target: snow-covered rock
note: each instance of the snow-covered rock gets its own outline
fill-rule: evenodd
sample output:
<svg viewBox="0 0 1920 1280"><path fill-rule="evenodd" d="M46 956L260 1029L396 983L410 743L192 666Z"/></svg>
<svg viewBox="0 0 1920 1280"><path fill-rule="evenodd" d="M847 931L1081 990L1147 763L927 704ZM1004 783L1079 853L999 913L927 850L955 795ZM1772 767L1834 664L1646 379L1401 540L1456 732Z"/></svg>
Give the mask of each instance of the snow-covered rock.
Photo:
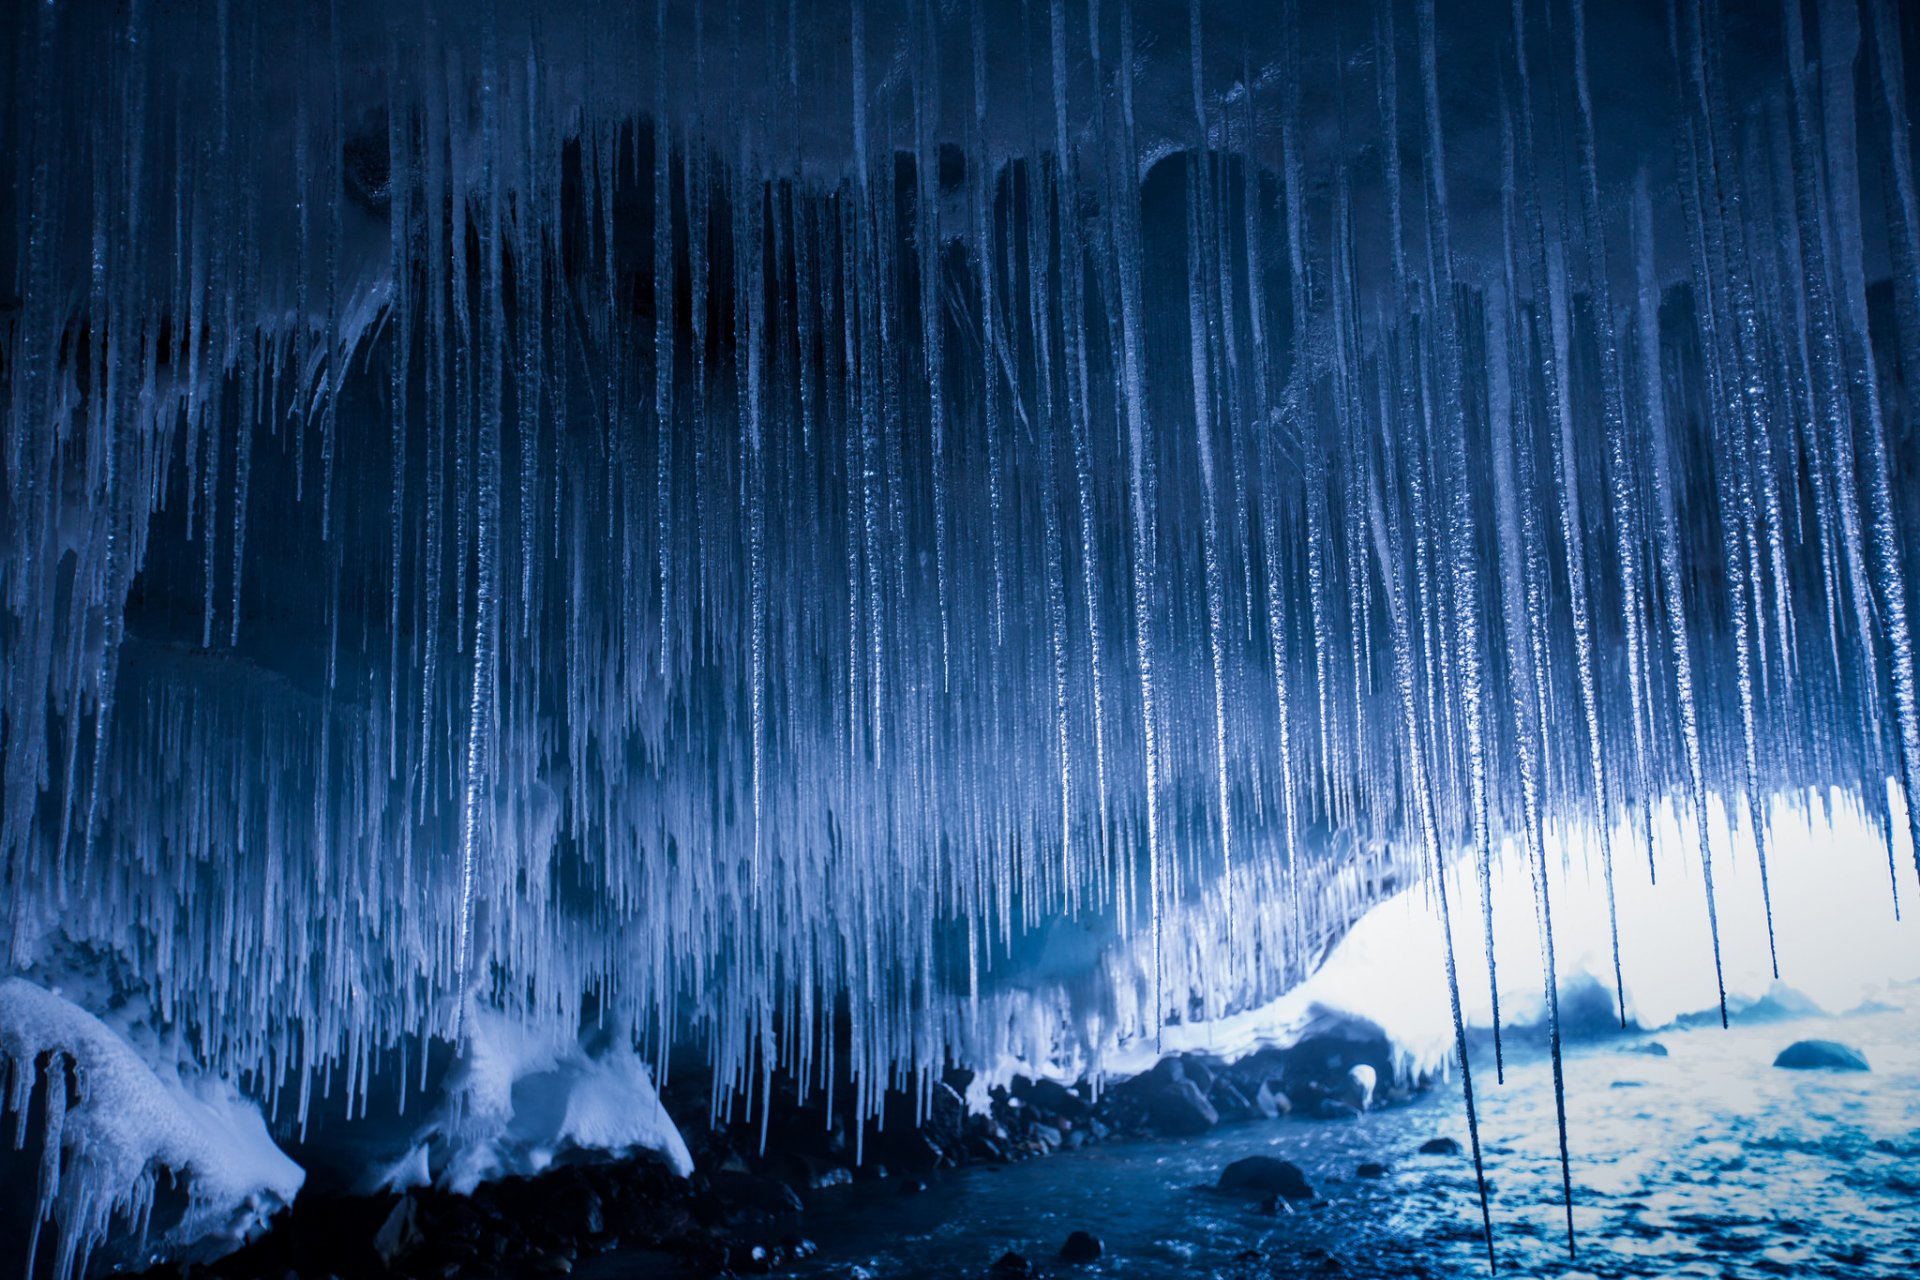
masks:
<svg viewBox="0 0 1920 1280"><path fill-rule="evenodd" d="M432 1181L464 1194L490 1178L538 1173L568 1152L615 1156L644 1151L656 1154L681 1177L692 1173L692 1155L657 1096L650 1068L637 1056L624 1036L610 1035L567 1039L535 1028L499 1011L481 1008L469 1013L466 1046L447 1082L442 1103L424 1124L407 1153L376 1180L390 1190Z"/></svg>
<svg viewBox="0 0 1920 1280"><path fill-rule="evenodd" d="M173 1256L192 1246L205 1253L221 1253L249 1239L273 1213L292 1202L306 1175L271 1139L258 1108L221 1080L188 1080L151 1068L120 1035L77 1005L23 978L0 980L0 1063L6 1083L4 1106L19 1136L37 1089L45 1091L45 1127L33 1137L41 1150L37 1216L30 1253L51 1233L57 1277L77 1276L116 1225ZM151 1220L163 1178L186 1196L185 1210L172 1222Z"/></svg>

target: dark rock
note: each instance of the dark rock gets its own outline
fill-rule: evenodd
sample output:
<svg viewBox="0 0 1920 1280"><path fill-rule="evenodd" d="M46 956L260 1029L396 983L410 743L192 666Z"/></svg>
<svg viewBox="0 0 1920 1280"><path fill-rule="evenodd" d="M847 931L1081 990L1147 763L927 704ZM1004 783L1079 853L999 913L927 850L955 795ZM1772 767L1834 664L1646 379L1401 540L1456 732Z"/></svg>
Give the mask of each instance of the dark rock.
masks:
<svg viewBox="0 0 1920 1280"><path fill-rule="evenodd" d="M1356 1170L1356 1176L1365 1179L1375 1179L1384 1178L1390 1171L1390 1166L1383 1163L1370 1161L1361 1163Z"/></svg>
<svg viewBox="0 0 1920 1280"><path fill-rule="evenodd" d="M1174 1056L1168 1056L1159 1060L1141 1079L1151 1089L1158 1090L1177 1084L1187 1078L1182 1060Z"/></svg>
<svg viewBox="0 0 1920 1280"><path fill-rule="evenodd" d="M719 1171L711 1177L712 1190L722 1201L771 1213L799 1212L803 1206L800 1199L791 1187L772 1179L729 1171Z"/></svg>
<svg viewBox="0 0 1920 1280"><path fill-rule="evenodd" d="M917 1177L910 1177L903 1181L901 1188L902 1194L916 1194L926 1191L928 1185L924 1179Z"/></svg>
<svg viewBox="0 0 1920 1280"><path fill-rule="evenodd" d="M1450 1137L1436 1137L1422 1144L1418 1152L1423 1155L1456 1156L1462 1153L1461 1143Z"/></svg>
<svg viewBox="0 0 1920 1280"><path fill-rule="evenodd" d="M1219 1114L1194 1082L1184 1078L1152 1095L1148 1109L1150 1123L1164 1135L1191 1135L1204 1133L1218 1124Z"/></svg>
<svg viewBox="0 0 1920 1280"><path fill-rule="evenodd" d="M550 1231L572 1239L600 1233L605 1227L603 1201L597 1192L577 1178L557 1177L544 1183L539 1195L533 1199L537 1215Z"/></svg>
<svg viewBox="0 0 1920 1280"><path fill-rule="evenodd" d="M1008 1158L1006 1149L998 1142L987 1136L976 1134L966 1138L966 1148L969 1153L978 1159L998 1164L1005 1163Z"/></svg>
<svg viewBox="0 0 1920 1280"><path fill-rule="evenodd" d="M1203 1094L1211 1093L1215 1080L1215 1072L1205 1060L1189 1054L1180 1061L1186 1078L1193 1082Z"/></svg>
<svg viewBox="0 0 1920 1280"><path fill-rule="evenodd" d="M1079 1120L1091 1114L1091 1107L1077 1092L1052 1080L1028 1081L1024 1077L1016 1079L1013 1094L1029 1105L1071 1120Z"/></svg>
<svg viewBox="0 0 1920 1280"><path fill-rule="evenodd" d="M1040 1272L1029 1260L1017 1253L1009 1251L998 1259L990 1269L988 1274L994 1280L1017 1280L1039 1276Z"/></svg>
<svg viewBox="0 0 1920 1280"><path fill-rule="evenodd" d="M1256 1114L1254 1106L1229 1078L1222 1076L1216 1080L1208 1096L1209 1100L1223 1119L1247 1119Z"/></svg>
<svg viewBox="0 0 1920 1280"><path fill-rule="evenodd" d="M1288 1161L1265 1155L1254 1155L1230 1163L1222 1172L1216 1187L1220 1191L1253 1194L1272 1194L1287 1198L1304 1200L1313 1198L1316 1193L1299 1167Z"/></svg>
<svg viewBox="0 0 1920 1280"><path fill-rule="evenodd" d="M1649 1056L1662 1057L1670 1056L1666 1046L1658 1041L1650 1041L1633 1047L1632 1052Z"/></svg>
<svg viewBox="0 0 1920 1280"><path fill-rule="evenodd" d="M1103 1242L1097 1237L1083 1230L1075 1230L1068 1238L1058 1254L1060 1261L1072 1264L1086 1263L1098 1260L1104 1253Z"/></svg>
<svg viewBox="0 0 1920 1280"><path fill-rule="evenodd" d="M1777 1056L1773 1064L1776 1068L1797 1069L1822 1069L1856 1071L1868 1071L1870 1067L1864 1056L1857 1050L1837 1042L1822 1040L1802 1040L1791 1045Z"/></svg>
<svg viewBox="0 0 1920 1280"><path fill-rule="evenodd" d="M1049 1152L1057 1150L1061 1147L1065 1136L1059 1128L1043 1123L1037 1123L1032 1126L1032 1136L1040 1146Z"/></svg>
<svg viewBox="0 0 1920 1280"><path fill-rule="evenodd" d="M384 1264L392 1266L395 1260L415 1248L423 1240L417 1225L418 1205L413 1195L405 1195L399 1200L374 1236L372 1245Z"/></svg>

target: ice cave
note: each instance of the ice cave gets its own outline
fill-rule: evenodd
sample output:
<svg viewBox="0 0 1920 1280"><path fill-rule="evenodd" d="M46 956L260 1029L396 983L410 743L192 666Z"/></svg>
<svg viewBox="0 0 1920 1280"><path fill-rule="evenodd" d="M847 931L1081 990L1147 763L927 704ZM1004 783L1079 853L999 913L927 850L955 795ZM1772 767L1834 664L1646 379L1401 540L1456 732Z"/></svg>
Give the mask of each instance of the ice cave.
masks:
<svg viewBox="0 0 1920 1280"><path fill-rule="evenodd" d="M1874 0L13 0L0 19L0 1133L0 1273L31 1279L619 1277L1878 1277L1920 1269L1920 214L1914 133L1920 4Z"/></svg>

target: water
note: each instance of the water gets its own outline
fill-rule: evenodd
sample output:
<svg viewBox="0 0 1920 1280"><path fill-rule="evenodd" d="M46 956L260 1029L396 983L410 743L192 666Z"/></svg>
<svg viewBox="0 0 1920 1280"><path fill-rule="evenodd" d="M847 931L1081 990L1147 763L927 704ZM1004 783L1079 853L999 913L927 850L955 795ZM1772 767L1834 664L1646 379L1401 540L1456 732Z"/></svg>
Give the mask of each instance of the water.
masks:
<svg viewBox="0 0 1920 1280"><path fill-rule="evenodd" d="M1574 1048L1567 1057L1578 1257L1567 1258L1548 1061L1544 1055L1509 1052L1507 1083L1480 1092L1499 1274L1529 1276L1874 1277L1905 1273L1920 1263L1920 1016L1890 1013L1684 1030ZM1234 1125L1199 1139L1116 1143L1010 1167L970 1167L933 1180L924 1195L900 1195L892 1183L869 1183L817 1203L806 1228L822 1249L801 1276L939 1277L980 1275L1006 1249L1046 1265L1072 1229L1100 1235L1107 1253L1083 1275L1216 1275L1472 1276L1486 1271L1472 1172L1467 1157L1416 1154L1429 1137L1467 1137L1458 1094L1448 1087L1354 1121ZM1326 1201L1280 1218L1206 1190L1227 1162L1261 1152L1299 1163ZM1871 1073L1792 1072L1770 1066L1777 1051L1799 1038L1839 1039L1865 1052ZM1355 1176L1362 1160L1391 1165L1383 1180ZM1651 1038L1671 1050L1665 1059L1632 1051Z"/></svg>

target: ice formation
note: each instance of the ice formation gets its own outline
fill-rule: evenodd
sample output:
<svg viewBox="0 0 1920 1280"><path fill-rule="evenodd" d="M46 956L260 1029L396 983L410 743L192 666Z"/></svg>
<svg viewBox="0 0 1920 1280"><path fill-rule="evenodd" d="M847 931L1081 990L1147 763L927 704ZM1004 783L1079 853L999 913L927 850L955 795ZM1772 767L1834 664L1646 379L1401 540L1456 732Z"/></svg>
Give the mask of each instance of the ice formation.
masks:
<svg viewBox="0 0 1920 1280"><path fill-rule="evenodd" d="M0 1073L16 1146L24 1140L30 1101L37 1096L41 1130L31 1135L40 1146L38 1186L39 1216L26 1247L26 1275L32 1275L42 1219L59 1224L53 1275L77 1275L86 1258L116 1226L168 1253L209 1239L229 1245L243 1241L296 1196L305 1175L271 1140L258 1108L218 1081L187 1082L157 1074L119 1035L73 1003L22 978L0 980ZM168 1222L153 1223L156 1202L165 1191L185 1197Z"/></svg>
<svg viewBox="0 0 1920 1280"><path fill-rule="evenodd" d="M1668 821L1760 867L1760 902L1732 901L1702 855L1698 921L1717 1003L1728 960L1717 941L1759 920L1782 959L1775 796L1837 789L1883 844L1890 895L1920 822L1910 563L1917 529L1911 362L1920 353L1920 258L1906 57L1920 36L1896 0L20 5L11 18L0 204L0 872L6 966L17 973L68 945L121 956L128 990L283 1123L420 1075L431 1041L473 1047L499 1020L529 1044L615 1027L657 1080L674 1044L704 1047L717 1103L753 1109L771 1072L826 1085L849 1072L869 1113L888 1087L1013 1055L1097 1069L1117 1026L1158 1041L1268 1004L1304 980L1369 904L1417 885L1502 1022L1503 972L1531 972L1556 1021L1555 851L1581 847L1606 910L1608 990L1628 1014L1632 915ZM1494 870L1519 851L1535 936L1496 945ZM1476 981L1448 985L1457 1041Z"/></svg>
<svg viewBox="0 0 1920 1280"><path fill-rule="evenodd" d="M656 1151L683 1178L694 1170L687 1145L655 1094L649 1068L635 1056L628 1036L607 1033L598 1046L583 1046L570 1037L559 1041L486 1009L470 1012L463 1055L445 1089L444 1103L420 1130L406 1156L376 1182L391 1190L433 1182L467 1193L486 1178L539 1173L563 1153L617 1155L635 1151Z"/></svg>

